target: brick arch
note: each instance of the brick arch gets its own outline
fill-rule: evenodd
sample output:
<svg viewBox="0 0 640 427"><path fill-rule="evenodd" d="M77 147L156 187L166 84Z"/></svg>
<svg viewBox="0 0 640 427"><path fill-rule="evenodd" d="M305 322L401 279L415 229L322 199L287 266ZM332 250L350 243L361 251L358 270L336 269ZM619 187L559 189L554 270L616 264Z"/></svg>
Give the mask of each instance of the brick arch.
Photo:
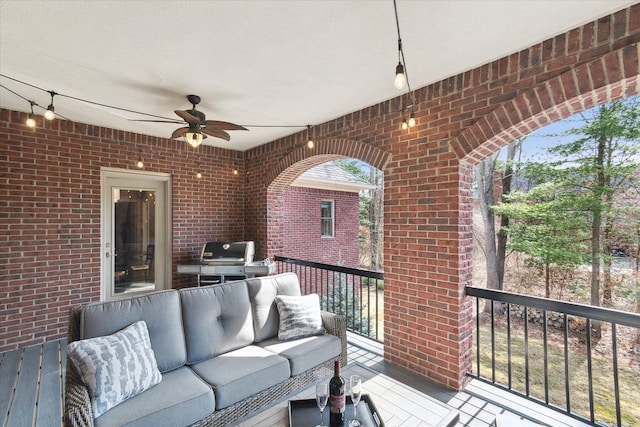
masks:
<svg viewBox="0 0 640 427"><path fill-rule="evenodd" d="M614 101L640 93L640 43L636 43L575 67L538 85L499 107L462 132L452 144L452 148L463 162L473 165L478 163L512 141L552 123L601 104Z"/></svg>
<svg viewBox="0 0 640 427"><path fill-rule="evenodd" d="M278 254L286 235L282 230L283 224L280 213L284 207L280 196L283 190L295 180L300 174L313 167L328 161L344 158L354 158L365 162L383 171L389 160L389 153L361 142L344 139L317 139L314 149L309 149L304 145L295 149L281 159L274 168L270 170L266 180L268 186L266 194L267 212L268 221L266 227L266 250L269 257Z"/></svg>
<svg viewBox="0 0 640 427"><path fill-rule="evenodd" d="M305 171L319 164L332 160L342 158L354 158L369 164L383 171L389 159L389 153L359 141L332 138L334 139L316 139L314 149L309 149L304 145L295 149L281 159L275 167L269 171L266 181L270 191L282 190L287 186L298 176Z"/></svg>

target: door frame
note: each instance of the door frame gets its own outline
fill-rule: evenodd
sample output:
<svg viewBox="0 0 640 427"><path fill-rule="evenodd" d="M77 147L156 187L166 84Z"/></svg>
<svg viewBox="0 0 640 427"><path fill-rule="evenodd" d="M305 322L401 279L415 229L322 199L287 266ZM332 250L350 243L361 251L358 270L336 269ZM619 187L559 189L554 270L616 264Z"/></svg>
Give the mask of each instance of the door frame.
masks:
<svg viewBox="0 0 640 427"><path fill-rule="evenodd" d="M151 172L105 167L101 167L100 171L101 213L101 234L100 239L101 243L100 276L100 301L105 301L110 295L108 287L114 285L106 283L108 278L113 276L107 273L107 269L112 268L113 247L107 248L108 239L107 232L112 228L107 225L106 213L110 211L108 204L111 200L110 190L107 186L108 179L130 179L134 185L136 180L154 181L164 183L165 197L165 209L163 213L166 220L164 226L158 225L159 234L156 238L156 243L164 245L164 254L156 253L154 263L156 269L162 269L159 276L163 283L156 283L156 290L172 288L172 175L168 173ZM162 258L157 258L158 254ZM112 297L109 299L118 299Z"/></svg>

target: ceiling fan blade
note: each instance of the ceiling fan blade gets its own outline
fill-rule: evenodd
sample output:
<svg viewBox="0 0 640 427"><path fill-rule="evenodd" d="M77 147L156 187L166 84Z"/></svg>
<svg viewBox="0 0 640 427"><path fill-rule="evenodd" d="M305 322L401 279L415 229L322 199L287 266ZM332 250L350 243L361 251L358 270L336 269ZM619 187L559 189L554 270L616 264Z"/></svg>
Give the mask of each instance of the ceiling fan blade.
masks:
<svg viewBox="0 0 640 427"><path fill-rule="evenodd" d="M227 141L231 140L230 139L230 135L226 132L223 130L219 130L207 128L202 128L201 131L202 133L215 137L223 139Z"/></svg>
<svg viewBox="0 0 640 427"><path fill-rule="evenodd" d="M221 130L248 130L248 129L240 125L228 122L212 120L207 120L203 123L208 129Z"/></svg>
<svg viewBox="0 0 640 427"><path fill-rule="evenodd" d="M178 138L184 136L189 130L189 128L187 127L183 127L177 129L172 133L171 138L172 139Z"/></svg>
<svg viewBox="0 0 640 427"><path fill-rule="evenodd" d="M171 123L180 124L184 122L177 120L156 120L138 119L129 119L129 121L143 122L160 123Z"/></svg>
<svg viewBox="0 0 640 427"><path fill-rule="evenodd" d="M200 119L183 110L175 110L174 112L180 117L186 121L186 122L196 124L200 124Z"/></svg>

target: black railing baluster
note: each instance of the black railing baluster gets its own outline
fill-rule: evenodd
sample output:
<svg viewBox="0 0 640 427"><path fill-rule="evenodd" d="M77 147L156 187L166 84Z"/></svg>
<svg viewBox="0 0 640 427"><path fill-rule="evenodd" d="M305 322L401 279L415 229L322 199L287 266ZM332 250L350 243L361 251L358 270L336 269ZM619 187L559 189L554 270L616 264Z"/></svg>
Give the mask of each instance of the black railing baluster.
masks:
<svg viewBox="0 0 640 427"><path fill-rule="evenodd" d="M512 367L511 354L512 356L511 349L511 304L507 303L507 354L508 362L507 360L508 378L508 387L510 391L512 388Z"/></svg>
<svg viewBox="0 0 640 427"><path fill-rule="evenodd" d="M528 308L526 305L524 308L524 340L525 372L525 388L526 392L525 393L528 398L530 395L530 391L529 387L530 383L529 372L529 354L528 331Z"/></svg>
<svg viewBox="0 0 640 427"><path fill-rule="evenodd" d="M569 357L568 346L568 316L565 312L563 317L564 325L563 329L564 341L564 364L565 386L566 411L571 414L570 395Z"/></svg>
<svg viewBox="0 0 640 427"><path fill-rule="evenodd" d="M495 305L493 301L489 301L491 307L490 311L491 315L491 350L492 356L491 360L492 374L492 382L496 383L495 368Z"/></svg>
<svg viewBox="0 0 640 427"><path fill-rule="evenodd" d="M592 373L592 364L591 341L591 319L587 317L586 322L586 341L587 361L589 397L590 417L590 421L593 422L595 421L594 406L593 380Z"/></svg>
<svg viewBox="0 0 640 427"><path fill-rule="evenodd" d="M543 348L544 354L543 358L544 385L545 403L549 405L549 399L548 376L548 336L547 311L543 309Z"/></svg>
<svg viewBox="0 0 640 427"><path fill-rule="evenodd" d="M619 427L622 425L620 404L619 385L617 350L616 323L611 322L612 342L612 348L613 366L614 386L614 390L616 413L616 418L617 426Z"/></svg>
<svg viewBox="0 0 640 427"><path fill-rule="evenodd" d="M476 353L476 357L477 375L480 376L481 369L480 368L481 361L480 356L481 345L480 334L480 319L481 315L480 308L480 298L476 298Z"/></svg>

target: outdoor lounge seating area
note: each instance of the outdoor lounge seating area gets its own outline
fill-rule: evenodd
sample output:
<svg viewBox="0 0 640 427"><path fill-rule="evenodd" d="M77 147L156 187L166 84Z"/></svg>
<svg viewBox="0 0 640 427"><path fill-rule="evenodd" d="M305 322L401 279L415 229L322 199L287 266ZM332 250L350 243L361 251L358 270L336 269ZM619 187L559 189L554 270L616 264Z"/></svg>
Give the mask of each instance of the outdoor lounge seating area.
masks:
<svg viewBox="0 0 640 427"><path fill-rule="evenodd" d="M300 285L294 272L279 275L236 281L222 284L157 292L108 302L93 303L71 312L65 391L65 421L68 426L135 426L226 425L330 373L335 359L346 360L346 323L344 316L321 312L317 295L300 296Z"/></svg>

